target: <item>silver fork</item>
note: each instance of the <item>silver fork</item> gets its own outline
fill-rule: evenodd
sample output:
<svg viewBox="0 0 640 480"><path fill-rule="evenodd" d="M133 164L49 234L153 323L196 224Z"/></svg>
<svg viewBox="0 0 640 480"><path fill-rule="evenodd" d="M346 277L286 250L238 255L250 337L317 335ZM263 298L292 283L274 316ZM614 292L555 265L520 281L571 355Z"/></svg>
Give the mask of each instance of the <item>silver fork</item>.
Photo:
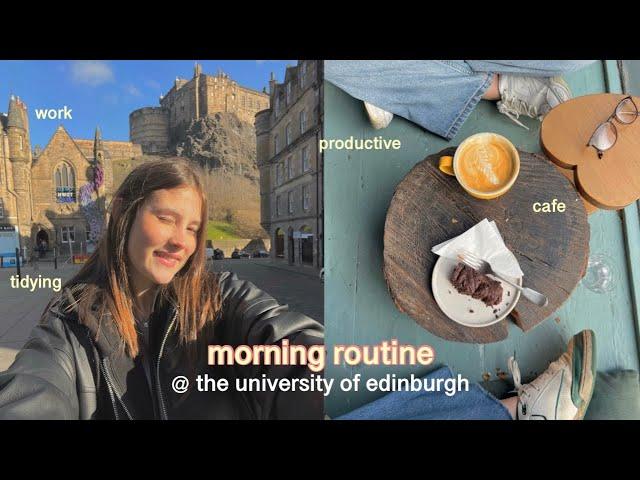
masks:
<svg viewBox="0 0 640 480"><path fill-rule="evenodd" d="M506 283L520 291L523 296L535 304L541 307L547 306L548 302L548 298L544 295L532 289L526 287L522 287L508 280L493 270L490 263L480 258L474 254L466 250L461 250L458 254L458 258L465 264L483 274L489 274L499 278Z"/></svg>

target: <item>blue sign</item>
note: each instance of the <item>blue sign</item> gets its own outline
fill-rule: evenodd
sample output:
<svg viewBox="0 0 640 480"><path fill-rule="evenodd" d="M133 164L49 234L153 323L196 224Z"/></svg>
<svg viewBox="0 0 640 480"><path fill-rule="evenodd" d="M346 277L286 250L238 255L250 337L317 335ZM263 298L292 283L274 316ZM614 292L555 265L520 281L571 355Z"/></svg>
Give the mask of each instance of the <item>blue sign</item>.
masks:
<svg viewBox="0 0 640 480"><path fill-rule="evenodd" d="M56 199L58 203L75 203L75 188L71 187L56 187Z"/></svg>

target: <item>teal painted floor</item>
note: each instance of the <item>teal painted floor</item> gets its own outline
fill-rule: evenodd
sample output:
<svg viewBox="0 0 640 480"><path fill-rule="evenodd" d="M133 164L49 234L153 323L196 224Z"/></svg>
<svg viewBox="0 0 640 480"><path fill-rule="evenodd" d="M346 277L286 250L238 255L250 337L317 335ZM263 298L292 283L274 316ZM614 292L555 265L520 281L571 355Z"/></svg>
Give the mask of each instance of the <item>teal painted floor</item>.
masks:
<svg viewBox="0 0 640 480"><path fill-rule="evenodd" d="M617 369L638 369L637 307L640 285L640 226L637 203L622 212L600 211L590 216L590 253L604 253L610 257L619 273L615 289L607 294L596 294L579 285L570 298L556 313L526 334L511 323L508 339L494 344L478 345L447 341L429 333L394 307L382 275L383 229L386 212L395 187L417 162L449 145L456 145L469 135L483 131L493 131L509 137L520 149L539 153L539 121L525 119L531 131L526 131L498 113L493 103L482 102L450 144L397 116L386 130L373 130L369 125L362 103L325 82L325 138L371 138L378 135L402 141L402 150L378 152L326 151L324 158L325 186L325 309L326 343L330 350L334 344L375 344L395 337L402 343L432 345L437 353L436 364L447 364L470 380L481 381L486 372L495 380L497 371L507 371L506 359L515 352L524 378L542 371L561 354L569 338L582 329L591 328L596 334L598 351L597 368L602 371ZM606 91L620 92L621 85L615 61L596 64L566 77L575 96ZM429 369L413 367L352 367L328 365L325 375L338 380L361 372L364 379L394 373L403 376L413 373L426 373ZM337 389L326 401L327 414L333 418L381 396L363 389L358 392L345 393ZM547 196L541 191L541 200Z"/></svg>

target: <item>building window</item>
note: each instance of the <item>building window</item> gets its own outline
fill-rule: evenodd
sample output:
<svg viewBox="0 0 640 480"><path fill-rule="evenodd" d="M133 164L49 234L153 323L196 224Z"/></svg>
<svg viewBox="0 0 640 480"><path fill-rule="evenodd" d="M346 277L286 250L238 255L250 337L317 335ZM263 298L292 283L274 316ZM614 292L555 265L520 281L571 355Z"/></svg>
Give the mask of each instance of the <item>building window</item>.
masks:
<svg viewBox="0 0 640 480"><path fill-rule="evenodd" d="M63 163L57 167L54 174L56 193L56 199L57 203L72 203L76 201L75 194L75 177L73 169L67 164Z"/></svg>
<svg viewBox="0 0 640 480"><path fill-rule="evenodd" d="M21 152L23 149L24 144L23 139L23 137L21 136L19 136L20 141L20 145L19 148Z"/></svg>
<svg viewBox="0 0 640 480"><path fill-rule="evenodd" d="M85 237L86 241L90 241L91 239L91 230L89 224L86 224L85 229Z"/></svg>
<svg viewBox="0 0 640 480"><path fill-rule="evenodd" d="M286 85L286 103L288 106L291 102L292 83L290 82L289 81Z"/></svg>
<svg viewBox="0 0 640 480"><path fill-rule="evenodd" d="M310 207L310 189L308 185L306 185L302 187L303 199L303 209L304 211L308 211Z"/></svg>
<svg viewBox="0 0 640 480"><path fill-rule="evenodd" d="M279 139L277 134L275 134L274 137L274 154L278 154L280 149L279 146Z"/></svg>
<svg viewBox="0 0 640 480"><path fill-rule="evenodd" d="M288 210L289 214L293 214L295 210L294 209L294 198L293 191L289 191L288 194Z"/></svg>
<svg viewBox="0 0 640 480"><path fill-rule="evenodd" d="M282 184L283 182L283 166L281 162L279 162L276 166L276 181L278 186Z"/></svg>
<svg viewBox="0 0 640 480"><path fill-rule="evenodd" d="M301 89L304 88L305 83L306 79L306 64L303 60L300 65L299 73L300 87Z"/></svg>
<svg viewBox="0 0 640 480"><path fill-rule="evenodd" d="M61 228L61 233L62 243L75 243L75 227L73 226L64 226L62 227Z"/></svg>
<svg viewBox="0 0 640 480"><path fill-rule="evenodd" d="M280 196L276 196L276 217L279 217L281 214L280 205L281 201L280 200Z"/></svg>
<svg viewBox="0 0 640 480"><path fill-rule="evenodd" d="M310 161L309 148L310 147L306 146L302 149L302 158L303 172L310 170Z"/></svg>
<svg viewBox="0 0 640 480"><path fill-rule="evenodd" d="M3 199L0 198L0 218L4 218L5 215L4 210L4 203Z"/></svg>
<svg viewBox="0 0 640 480"><path fill-rule="evenodd" d="M279 114L280 106L279 96L276 95L275 102L275 114L276 118Z"/></svg>
<svg viewBox="0 0 640 480"><path fill-rule="evenodd" d="M306 122L306 110L302 110L300 113L299 117L300 123L300 133L302 134L306 131L307 127Z"/></svg>
<svg viewBox="0 0 640 480"><path fill-rule="evenodd" d="M285 132L285 139L287 147L290 144L292 140L291 123L289 123L286 125Z"/></svg>
<svg viewBox="0 0 640 480"><path fill-rule="evenodd" d="M286 160L286 165L285 170L286 168L287 179L289 179L293 178L293 165L292 158L290 155Z"/></svg>

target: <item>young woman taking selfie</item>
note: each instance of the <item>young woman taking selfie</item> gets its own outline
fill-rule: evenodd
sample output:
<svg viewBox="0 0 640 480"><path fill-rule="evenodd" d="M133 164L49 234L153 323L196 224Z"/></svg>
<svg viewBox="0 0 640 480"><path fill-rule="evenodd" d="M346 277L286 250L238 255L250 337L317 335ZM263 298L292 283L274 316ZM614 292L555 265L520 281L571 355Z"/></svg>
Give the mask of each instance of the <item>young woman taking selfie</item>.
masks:
<svg viewBox="0 0 640 480"><path fill-rule="evenodd" d="M322 418L323 404L322 392L240 392L233 388L234 378L300 378L312 376L307 367L259 365L209 366L207 362L207 345L244 345L279 344L285 339L292 344L314 345L323 344L324 331L321 324L301 314L291 312L263 291L229 273L216 274L207 270L205 256L207 201L197 170L186 160L171 159L145 163L132 171L114 195L98 248L79 272L48 305L39 323L9 369L0 374L0 419L235 419ZM230 386L226 391L198 391L195 377L205 374L214 379L227 378ZM178 375L190 381L186 392L177 394L171 384Z"/></svg>

